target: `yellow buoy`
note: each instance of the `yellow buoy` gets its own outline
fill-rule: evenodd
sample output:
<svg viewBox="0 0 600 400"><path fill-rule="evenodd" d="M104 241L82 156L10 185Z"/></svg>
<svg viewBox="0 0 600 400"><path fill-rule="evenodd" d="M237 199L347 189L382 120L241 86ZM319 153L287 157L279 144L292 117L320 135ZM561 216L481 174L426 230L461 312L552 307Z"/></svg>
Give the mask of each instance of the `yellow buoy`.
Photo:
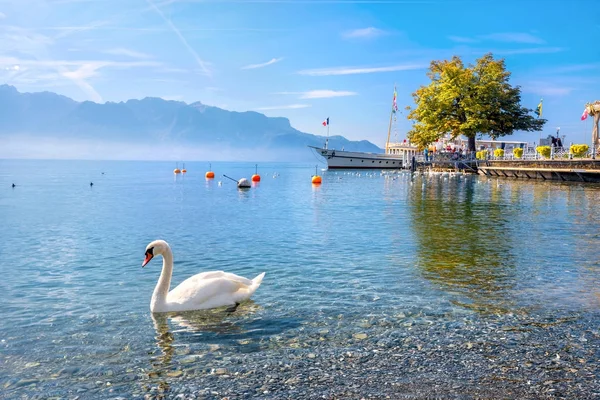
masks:
<svg viewBox="0 0 600 400"><path fill-rule="evenodd" d="M311 180L312 184L321 184L322 182L321 176L317 175L317 166L315 166L315 175L313 175Z"/></svg>
<svg viewBox="0 0 600 400"><path fill-rule="evenodd" d="M211 168L211 164L209 164L209 170L210 171L206 172L205 177L208 179L213 179L215 176L214 172L210 170Z"/></svg>

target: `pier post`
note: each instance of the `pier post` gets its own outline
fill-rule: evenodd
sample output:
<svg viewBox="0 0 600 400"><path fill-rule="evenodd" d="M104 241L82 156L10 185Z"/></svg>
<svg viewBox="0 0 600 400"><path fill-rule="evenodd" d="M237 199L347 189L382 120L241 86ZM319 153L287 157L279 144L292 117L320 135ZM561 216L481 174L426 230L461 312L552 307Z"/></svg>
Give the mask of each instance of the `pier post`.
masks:
<svg viewBox="0 0 600 400"><path fill-rule="evenodd" d="M573 142L570 142L569 149L569 159L573 160L571 159L573 159L573 155L571 151L571 148L573 144Z"/></svg>
<svg viewBox="0 0 600 400"><path fill-rule="evenodd" d="M412 157L411 168L411 172L413 172L413 174L416 170L416 160L415 156Z"/></svg>

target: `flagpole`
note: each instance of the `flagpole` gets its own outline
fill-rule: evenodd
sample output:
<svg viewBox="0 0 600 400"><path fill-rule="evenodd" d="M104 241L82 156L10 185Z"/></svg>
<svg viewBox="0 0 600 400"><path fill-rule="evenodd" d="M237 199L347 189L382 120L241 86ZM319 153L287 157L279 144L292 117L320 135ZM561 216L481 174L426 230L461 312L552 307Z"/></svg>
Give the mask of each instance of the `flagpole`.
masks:
<svg viewBox="0 0 600 400"><path fill-rule="evenodd" d="M538 118L541 118L543 113L543 98L542 98L537 108L539 109ZM542 131L540 129L540 136L538 145L541 146Z"/></svg>
<svg viewBox="0 0 600 400"><path fill-rule="evenodd" d="M326 121L327 121L327 132L326 145L326 149L328 148L328 144L329 132L329 116Z"/></svg>

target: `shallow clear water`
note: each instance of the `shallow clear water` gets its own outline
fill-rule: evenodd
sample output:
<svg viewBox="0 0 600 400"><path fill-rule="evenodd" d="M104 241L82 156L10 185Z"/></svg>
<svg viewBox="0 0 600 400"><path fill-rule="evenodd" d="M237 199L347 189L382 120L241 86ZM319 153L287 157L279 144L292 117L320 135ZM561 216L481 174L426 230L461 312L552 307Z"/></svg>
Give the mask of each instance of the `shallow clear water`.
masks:
<svg viewBox="0 0 600 400"><path fill-rule="evenodd" d="M314 164L259 164L260 183L243 192L222 175L251 178L254 163L212 163L217 178L205 181L206 163L186 163L187 175L174 177L172 163L144 162L24 161L0 160L0 254L1 292L0 398L61 396L87 398L135 397L150 393L168 393L175 387L192 383L220 368L244 372L231 361L245 353L256 362L295 348L316 352L377 346L413 335L424 346L443 343L450 348L465 344L464 330L468 328L471 342L491 340L490 332L534 330L558 325L557 337L587 338L581 354L591 357L594 372L598 362L598 326L600 306L599 186L488 179L471 176L412 176L407 173L383 175L378 171L324 171L322 186L310 185ZM152 317L148 303L160 272L160 259L141 269L146 243L161 238L171 243L175 261L172 287L190 275L207 270L225 270L251 278L265 270L267 276L251 301L230 315L222 310ZM528 340L514 336L514 343L502 345L517 349ZM535 331L542 347L544 331Z"/></svg>

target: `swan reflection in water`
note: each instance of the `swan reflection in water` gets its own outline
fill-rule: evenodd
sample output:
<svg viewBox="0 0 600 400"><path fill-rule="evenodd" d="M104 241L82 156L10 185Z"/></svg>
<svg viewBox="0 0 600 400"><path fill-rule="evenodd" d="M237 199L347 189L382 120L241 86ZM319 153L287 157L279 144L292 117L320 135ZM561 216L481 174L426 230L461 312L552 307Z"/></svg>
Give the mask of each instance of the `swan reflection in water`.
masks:
<svg viewBox="0 0 600 400"><path fill-rule="evenodd" d="M240 304L233 312L224 307L213 309L181 312L159 313L151 313L152 320L156 331L156 342L163 355L153 358L153 361L163 365L171 363L176 347L202 342L205 336L208 340L220 335L243 334L249 331L244 326L260 308L254 301L249 300ZM182 334L184 340L178 339L179 343L176 343L175 334Z"/></svg>

